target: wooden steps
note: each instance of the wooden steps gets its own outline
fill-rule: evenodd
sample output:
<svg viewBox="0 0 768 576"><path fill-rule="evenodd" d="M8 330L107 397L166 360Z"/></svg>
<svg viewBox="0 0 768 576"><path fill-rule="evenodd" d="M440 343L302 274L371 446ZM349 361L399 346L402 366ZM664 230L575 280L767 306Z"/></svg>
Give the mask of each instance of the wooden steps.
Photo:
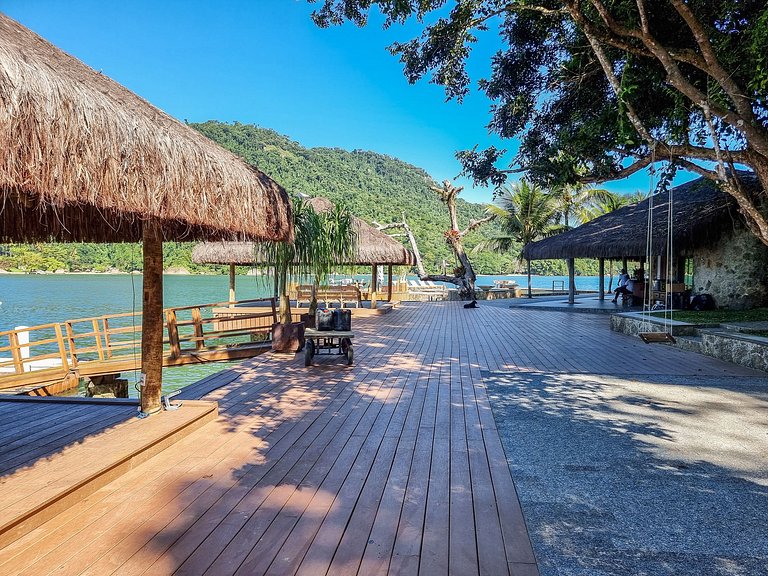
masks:
<svg viewBox="0 0 768 576"><path fill-rule="evenodd" d="M138 408L134 401L106 402L61 399L49 400L25 398L28 402L0 399L4 425L1 430L0 466L6 470L0 480L0 548L4 547L85 498L113 480L155 455L216 417L218 413L218 403L186 400L180 410L162 412L142 420L132 416ZM47 437L62 435L64 447ZM53 453L48 453L45 448L46 442L52 444ZM78 429L83 433L69 432L67 424Z"/></svg>

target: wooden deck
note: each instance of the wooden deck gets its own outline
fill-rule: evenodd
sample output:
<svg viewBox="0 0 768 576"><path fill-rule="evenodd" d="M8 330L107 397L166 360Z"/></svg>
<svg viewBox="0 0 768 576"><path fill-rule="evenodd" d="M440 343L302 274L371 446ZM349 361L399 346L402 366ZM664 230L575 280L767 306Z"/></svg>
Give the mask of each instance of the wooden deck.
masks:
<svg viewBox="0 0 768 576"><path fill-rule="evenodd" d="M0 400L0 469L2 490L0 494L0 548L12 542L83 499L140 463L147 460L216 416L218 407L212 402L187 401L183 409L165 412L158 418L143 423L136 419L138 404L135 400L98 401L74 398L41 399L22 397Z"/></svg>
<svg viewBox="0 0 768 576"><path fill-rule="evenodd" d="M334 357L318 357L314 367L305 368L301 357L262 356L190 387L185 395L219 401L219 417L0 551L0 574L362 574L490 574L534 575L538 573L513 483L485 391L482 371L507 369L642 374L705 370L724 372L728 366L714 360L610 332L607 317L510 309L482 304L477 310L464 310L458 302L404 305L387 315L356 321L356 364L349 368Z"/></svg>

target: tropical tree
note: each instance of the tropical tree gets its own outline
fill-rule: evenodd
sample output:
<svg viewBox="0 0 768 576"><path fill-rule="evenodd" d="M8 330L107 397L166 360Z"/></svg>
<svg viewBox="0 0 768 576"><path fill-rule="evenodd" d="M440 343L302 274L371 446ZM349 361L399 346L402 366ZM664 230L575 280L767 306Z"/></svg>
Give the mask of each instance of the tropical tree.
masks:
<svg viewBox="0 0 768 576"><path fill-rule="evenodd" d="M581 207L578 213L578 219L584 223L623 207L635 204L645 199L647 194L639 191L632 194L620 194L608 191L605 191L600 197L589 201Z"/></svg>
<svg viewBox="0 0 768 576"><path fill-rule="evenodd" d="M610 202L612 195L609 191L595 188L590 185L581 183L561 184L549 189L548 194L556 205L560 214L561 222L566 230L584 223L588 220L590 207L603 202Z"/></svg>
<svg viewBox="0 0 768 576"><path fill-rule="evenodd" d="M485 217L469 221L469 225L464 229L460 227L457 209L457 197L464 188L454 186L450 181L444 180L441 187L432 186L431 190L436 194L446 206L449 214L450 228L444 232L444 238L446 243L451 249L458 263L452 274L427 274L414 236L403 214L403 221L378 226L379 230L401 229L405 231L415 256L417 269L421 280L446 282L456 285L461 297L474 300L476 296L475 289L476 274L464 247L463 240L466 235L494 219L495 215L488 213Z"/></svg>
<svg viewBox="0 0 768 576"><path fill-rule="evenodd" d="M336 206L328 212L318 213L302 198L294 198L293 204L294 243L269 242L256 244L254 261L261 262L263 268L272 268L274 272L275 292L279 297L279 320L284 325L290 324L292 319L289 295L289 281L312 276L316 284L329 274L335 264L349 261L354 251L356 240L351 215L342 207Z"/></svg>
<svg viewBox="0 0 768 576"><path fill-rule="evenodd" d="M646 198L646 194L640 191L626 195L605 191L604 194L583 206L580 215L581 222L587 222L601 216L623 207L638 203ZM612 291L613 272L613 260L609 260L609 284L608 291Z"/></svg>
<svg viewBox="0 0 768 576"><path fill-rule="evenodd" d="M563 231L564 227L558 224L559 213L554 198L539 186L523 179L509 187L503 187L495 203L488 206L488 213L494 217L502 230L502 234L479 244L474 250L492 250L498 252L507 252L518 247L523 247L527 244L543 237ZM532 298L531 277L531 264L529 259L526 260L528 297ZM521 262L523 260L521 251L519 257Z"/></svg>
<svg viewBox="0 0 768 576"><path fill-rule="evenodd" d="M495 42L489 31L497 30L497 48L490 62L491 75L477 83L491 101L490 129L503 138L521 138L520 150L511 165L503 165L504 149L466 150L458 154L466 173L480 183L503 184L511 172L524 171L537 182L596 183L623 178L658 163L666 163L663 181L668 182L679 167L715 181L735 199L751 231L768 245L768 219L763 208L768 182L768 4L763 0L456 0L448 11L445 0L320 0L322 4L312 17L321 27L351 21L363 26L373 5L384 14L384 26L414 20L424 28L420 38L391 45L389 50L400 58L410 83L429 75L432 82L444 86L447 97L461 100L473 87L466 64L478 40ZM742 184L738 166L750 167L762 183L762 192Z"/></svg>

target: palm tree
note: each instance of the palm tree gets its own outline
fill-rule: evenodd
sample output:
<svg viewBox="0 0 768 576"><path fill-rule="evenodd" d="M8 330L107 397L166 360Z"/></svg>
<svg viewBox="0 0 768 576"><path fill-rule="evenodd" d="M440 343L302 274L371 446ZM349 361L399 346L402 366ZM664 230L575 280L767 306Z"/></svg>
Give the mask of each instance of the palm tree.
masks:
<svg viewBox="0 0 768 576"><path fill-rule="evenodd" d="M585 222L589 221L623 207L635 204L645 199L647 195L640 191L630 194L625 195L607 191L603 191L599 198L594 199L585 205L580 214L581 219Z"/></svg>
<svg viewBox="0 0 768 576"><path fill-rule="evenodd" d="M478 245L475 250L489 249L498 252L508 252L518 244L525 245L542 237L563 231L563 227L557 224L560 214L553 198L540 187L525 180L521 180L510 187L503 188L501 194L494 204L489 205L487 209L488 213L494 215L502 230L502 235L486 240ZM530 260L527 260L528 298L532 298ZM522 261L522 251L519 259Z"/></svg>
<svg viewBox="0 0 768 576"><path fill-rule="evenodd" d="M562 223L566 230L584 223L590 219L589 210L594 205L613 201L615 195L606 190L593 188L586 184L577 183L575 184L563 184L550 189L548 193L554 200L558 208Z"/></svg>
<svg viewBox="0 0 768 576"><path fill-rule="evenodd" d="M640 191L625 195L603 190L604 194L590 202L584 207L581 216L584 223L623 207L635 204L645 199L648 195ZM612 289L613 273L613 260L609 260L609 293Z"/></svg>
<svg viewBox="0 0 768 576"><path fill-rule="evenodd" d="M302 197L293 200L293 210L294 240L293 244L274 242L257 244L255 261L262 262L264 267L274 268L275 276L275 291L279 296L279 321L286 326L292 321L288 287L290 279L311 276L317 284L329 274L334 265L349 261L355 247L355 234L351 215L342 207L336 206L327 212L317 213Z"/></svg>

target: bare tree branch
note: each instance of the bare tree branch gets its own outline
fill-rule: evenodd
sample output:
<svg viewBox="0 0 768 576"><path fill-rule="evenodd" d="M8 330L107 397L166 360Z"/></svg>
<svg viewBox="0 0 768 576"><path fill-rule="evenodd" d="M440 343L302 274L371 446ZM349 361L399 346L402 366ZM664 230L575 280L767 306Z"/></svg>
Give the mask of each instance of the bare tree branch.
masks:
<svg viewBox="0 0 768 576"><path fill-rule="evenodd" d="M494 215L490 215L483 218L475 220L471 220L467 228L459 234L462 237L478 228L480 226L495 219L497 217Z"/></svg>

